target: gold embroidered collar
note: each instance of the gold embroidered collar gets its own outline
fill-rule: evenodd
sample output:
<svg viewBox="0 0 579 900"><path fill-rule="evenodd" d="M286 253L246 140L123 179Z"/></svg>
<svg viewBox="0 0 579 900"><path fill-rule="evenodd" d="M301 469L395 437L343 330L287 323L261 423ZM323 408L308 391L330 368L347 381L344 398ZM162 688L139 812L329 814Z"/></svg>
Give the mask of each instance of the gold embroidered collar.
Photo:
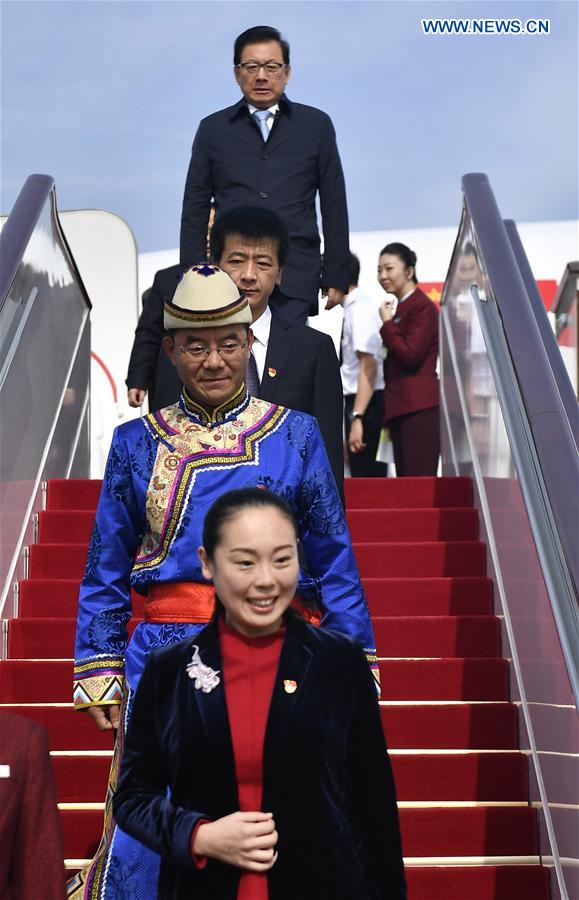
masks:
<svg viewBox="0 0 579 900"><path fill-rule="evenodd" d="M234 420L248 405L250 398L243 383L234 396L224 403L216 408L210 413L190 396L186 388L184 387L179 401L181 406L193 421L205 426L216 426L224 422Z"/></svg>

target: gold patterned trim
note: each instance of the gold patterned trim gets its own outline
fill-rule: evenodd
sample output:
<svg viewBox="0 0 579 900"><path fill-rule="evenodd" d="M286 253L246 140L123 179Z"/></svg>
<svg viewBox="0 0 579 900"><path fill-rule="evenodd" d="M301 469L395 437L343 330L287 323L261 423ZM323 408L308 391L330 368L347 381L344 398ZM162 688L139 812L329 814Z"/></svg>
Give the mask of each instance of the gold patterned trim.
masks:
<svg viewBox="0 0 579 900"><path fill-rule="evenodd" d="M74 675L80 675L89 671L94 670L96 675L101 670L115 669L124 670L124 662L122 657L112 657L99 656L92 657L84 662L79 662L74 664Z"/></svg>
<svg viewBox="0 0 579 900"><path fill-rule="evenodd" d="M183 467L177 472L178 482L173 495L171 513L167 524L159 538L158 547L138 557L133 566L133 573L145 569L152 568L162 563L168 553L182 514L191 479L195 470L222 465L227 466L238 465L252 461L254 457L254 448L264 436L275 430L280 422L287 414L287 408L266 404L265 416L261 416L261 424L255 429L239 435L239 439L242 444L242 450L227 454L216 452L204 453L196 458L183 457L178 464Z"/></svg>
<svg viewBox="0 0 579 900"><path fill-rule="evenodd" d="M75 709L83 709L93 706L103 706L120 704L123 695L124 674L97 675L73 680L73 701Z"/></svg>
<svg viewBox="0 0 579 900"><path fill-rule="evenodd" d="M195 401L190 395L184 386L182 393L183 403L187 411L201 420L202 424L215 424L224 421L228 415L241 410L248 403L249 399L246 389L245 384L242 384L236 393L227 401L214 409L211 414Z"/></svg>

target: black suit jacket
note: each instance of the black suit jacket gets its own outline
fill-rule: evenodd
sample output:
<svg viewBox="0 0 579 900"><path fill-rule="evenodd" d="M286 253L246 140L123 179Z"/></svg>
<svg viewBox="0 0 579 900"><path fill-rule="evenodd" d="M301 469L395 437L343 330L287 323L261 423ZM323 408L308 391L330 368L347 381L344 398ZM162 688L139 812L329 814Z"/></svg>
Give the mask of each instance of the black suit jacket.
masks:
<svg viewBox="0 0 579 900"><path fill-rule="evenodd" d="M161 344L165 331L163 321L165 299L172 299L180 277L185 267L181 265L175 265L156 272L152 287L143 294L143 308L135 332L126 381L127 388L147 389L150 411L155 411L176 402L181 392L182 385L174 367L162 349Z"/></svg>
<svg viewBox="0 0 579 900"><path fill-rule="evenodd" d="M266 362L260 395L262 399L314 415L317 419L340 495L343 501L344 475L342 440L342 390L339 366L333 343L328 336L307 326L286 326L273 315ZM160 346L164 334L163 319L164 300L172 297L184 267L176 265L157 272L152 287L146 294L135 335L126 382L128 388L146 389L149 393L149 408L152 412L178 401L182 386L175 369ZM271 368L276 375L267 374Z"/></svg>
<svg viewBox="0 0 579 900"><path fill-rule="evenodd" d="M343 411L343 397L339 364L333 342L328 335L307 326L287 326L273 314L260 393L261 399L311 414L316 418L325 444L333 474L343 501L344 495L344 469L342 431Z"/></svg>
<svg viewBox="0 0 579 900"><path fill-rule="evenodd" d="M279 111L266 144L243 99L233 106L214 113L201 121L194 140L184 194L181 224L181 263L194 264L205 257L207 229L211 198L215 199L216 215L224 210L243 205L264 205L278 213L287 227L290 238L289 255L283 269L281 291L288 296L305 299L316 306L312 314L317 313L317 296L320 285L347 290L349 250L348 219L344 179L332 122L327 114L312 107L292 102L284 95L280 100ZM315 202L319 192L324 240L324 256L322 269Z"/></svg>
<svg viewBox="0 0 579 900"><path fill-rule="evenodd" d="M354 641L334 631L313 628L291 614L286 615L286 629L266 730L263 767L263 809L273 812L279 837L277 860L268 875L270 900L403 900L406 896L394 784L382 731L374 684L362 650ZM239 809L234 760L223 681L208 694L196 689L185 668L193 654L192 640L150 654L136 695L127 733L119 783L114 802L114 815L122 828L162 856L158 896L166 900L235 900L240 870L210 858L203 869L196 868L190 854L190 836L200 817L215 820ZM195 640L202 662L219 672L222 667L217 623L211 623ZM294 679L298 687L294 694L284 692L283 679Z"/></svg>

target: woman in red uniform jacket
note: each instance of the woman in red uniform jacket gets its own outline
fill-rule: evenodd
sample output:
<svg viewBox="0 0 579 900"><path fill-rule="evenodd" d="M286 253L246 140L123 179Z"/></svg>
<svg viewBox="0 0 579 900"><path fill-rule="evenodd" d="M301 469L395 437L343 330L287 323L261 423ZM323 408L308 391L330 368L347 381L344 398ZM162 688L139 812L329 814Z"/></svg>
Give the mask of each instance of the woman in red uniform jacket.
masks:
<svg viewBox="0 0 579 900"><path fill-rule="evenodd" d="M213 579L218 599L216 617L197 638L151 653L139 685L128 730L114 812L118 825L162 856L158 897L166 900L298 900L404 900L406 893L394 784L382 731L374 683L362 650L353 640L330 630L312 627L288 609L294 594L298 572L296 526L283 499L267 491L251 488L225 493L207 513L200 552L205 577Z"/></svg>
<svg viewBox="0 0 579 900"><path fill-rule="evenodd" d="M416 476L437 475L440 442L439 431L439 385L436 369L438 350L438 308L416 285L416 255L403 243L391 243L380 252L378 268L378 281L386 292L395 296L399 302L394 313L392 301L385 301L379 309L383 324L381 334L387 353L385 365L385 422L390 430L397 476Z"/></svg>
<svg viewBox="0 0 579 900"><path fill-rule="evenodd" d="M65 900L65 879L64 856L54 777L50 760L48 734L43 725L0 709L0 900Z"/></svg>

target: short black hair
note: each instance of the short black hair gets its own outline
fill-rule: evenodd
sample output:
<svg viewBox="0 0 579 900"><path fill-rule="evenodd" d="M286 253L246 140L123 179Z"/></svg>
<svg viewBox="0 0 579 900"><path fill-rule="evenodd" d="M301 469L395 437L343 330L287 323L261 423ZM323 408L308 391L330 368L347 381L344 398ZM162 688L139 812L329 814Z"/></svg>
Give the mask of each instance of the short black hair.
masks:
<svg viewBox="0 0 579 900"><path fill-rule="evenodd" d="M210 235L210 246L212 259L218 265L223 253L226 240L229 235L239 235L244 238L255 240L271 240L277 248L278 261L281 268L284 264L287 258L289 243L288 233L281 219L273 210L262 207L243 206L231 209L217 215Z"/></svg>
<svg viewBox="0 0 579 900"><path fill-rule="evenodd" d="M360 272L360 263L359 259L355 254L350 251L349 256L349 285L357 286L358 284Z"/></svg>
<svg viewBox="0 0 579 900"><path fill-rule="evenodd" d="M203 525L202 542L209 559L214 560L215 551L222 539L223 526L238 514L247 509L259 509L272 508L277 510L292 526L297 540L297 525L292 510L283 498L273 492L263 489L252 487L233 490L223 494L212 504L207 513Z"/></svg>
<svg viewBox="0 0 579 900"><path fill-rule="evenodd" d="M385 246L380 252L379 256L387 254L399 257L403 262L406 267L414 267L414 272L412 279L416 285L418 282L416 275L416 270L417 256L410 248L402 243L394 242Z"/></svg>
<svg viewBox="0 0 579 900"><path fill-rule="evenodd" d="M247 45L252 44L265 43L271 41L275 41L279 43L282 51L283 62L289 66L290 58L290 50L289 43L282 36L280 31L270 26L261 25L252 27L243 32L236 39L234 45L234 57L233 61L235 66L240 63L243 50Z"/></svg>

